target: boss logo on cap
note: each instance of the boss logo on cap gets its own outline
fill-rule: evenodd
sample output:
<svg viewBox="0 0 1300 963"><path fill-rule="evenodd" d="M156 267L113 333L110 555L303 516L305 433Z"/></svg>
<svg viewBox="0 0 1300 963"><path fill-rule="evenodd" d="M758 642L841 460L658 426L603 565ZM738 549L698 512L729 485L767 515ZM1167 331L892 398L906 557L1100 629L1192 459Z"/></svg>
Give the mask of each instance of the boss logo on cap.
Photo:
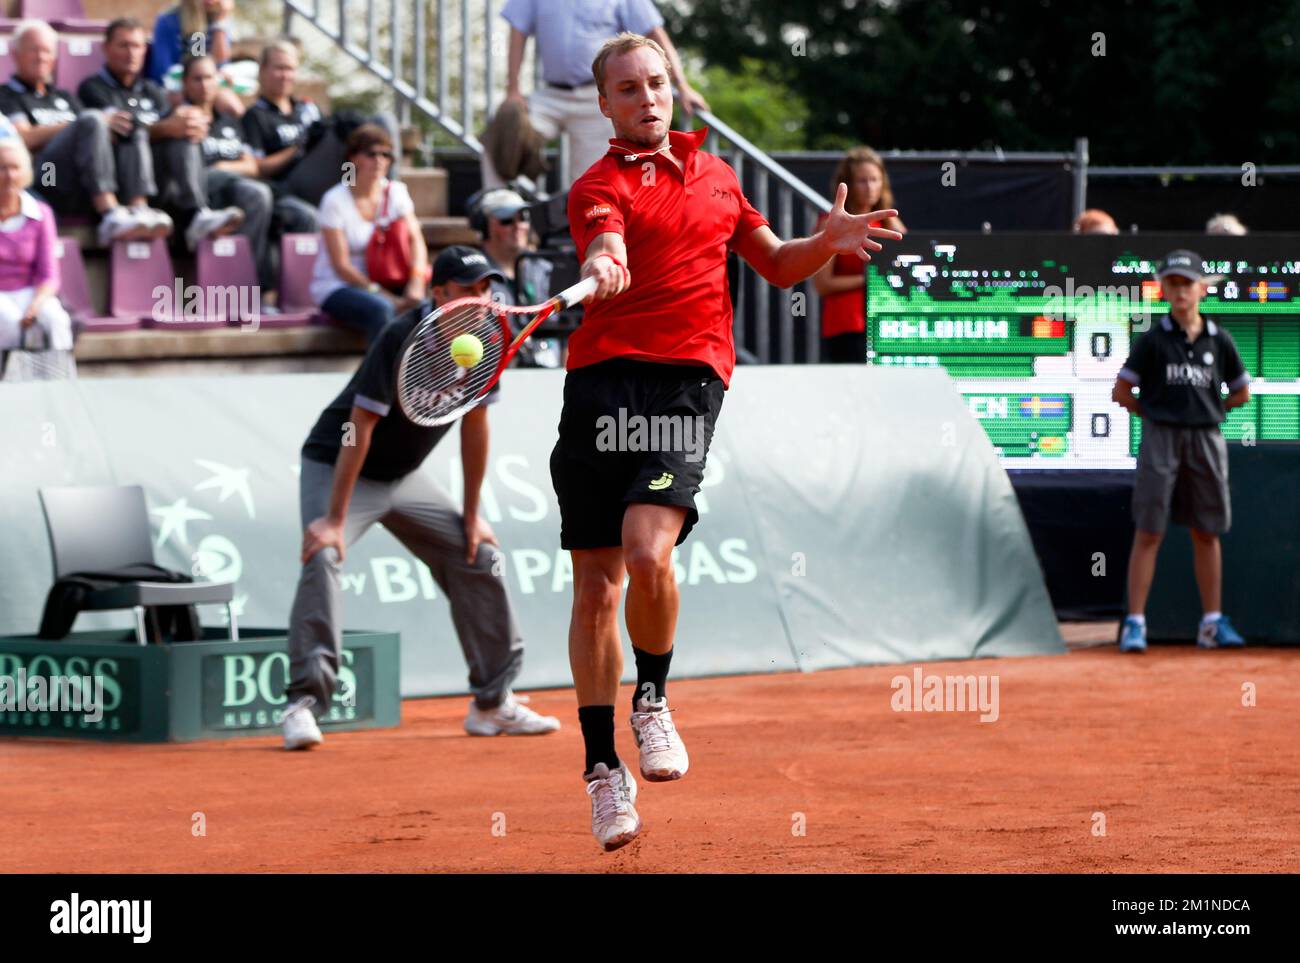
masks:
<svg viewBox="0 0 1300 963"><path fill-rule="evenodd" d="M461 261L462 265L485 264L487 263L486 256L475 253L462 256Z"/></svg>

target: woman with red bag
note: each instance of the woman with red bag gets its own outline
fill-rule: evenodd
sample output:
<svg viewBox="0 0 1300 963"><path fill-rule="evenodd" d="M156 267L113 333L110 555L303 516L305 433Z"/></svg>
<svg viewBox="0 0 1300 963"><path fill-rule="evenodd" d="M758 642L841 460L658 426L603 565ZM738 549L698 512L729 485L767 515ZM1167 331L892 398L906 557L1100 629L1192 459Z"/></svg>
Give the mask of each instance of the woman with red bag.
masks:
<svg viewBox="0 0 1300 963"><path fill-rule="evenodd" d="M319 221L323 242L315 263L310 288L311 296L327 315L343 324L364 331L369 342L398 314L425 302L429 272L428 253L409 192L401 181L390 181L386 176L393 159L393 144L387 131L378 124L360 125L349 137L342 180L323 195L319 210Z"/></svg>
<svg viewBox="0 0 1300 963"><path fill-rule="evenodd" d="M833 257L813 277L814 286L821 297L822 349L822 361L833 363L866 363L864 262L854 254ZM841 182L849 187L844 210L851 214L894 208L894 199L883 160L874 149L864 146L850 149L838 163L831 185L833 195ZM900 218L894 217L885 222L871 225L906 233ZM825 219L824 215L818 220L818 231Z"/></svg>

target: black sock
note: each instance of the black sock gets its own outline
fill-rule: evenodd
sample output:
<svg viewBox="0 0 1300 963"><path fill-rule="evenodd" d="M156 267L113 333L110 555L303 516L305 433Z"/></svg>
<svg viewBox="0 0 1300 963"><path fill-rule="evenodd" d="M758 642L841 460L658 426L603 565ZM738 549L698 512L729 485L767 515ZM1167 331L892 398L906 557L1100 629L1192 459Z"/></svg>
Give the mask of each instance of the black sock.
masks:
<svg viewBox="0 0 1300 963"><path fill-rule="evenodd" d="M637 668L637 683L633 695L633 712L637 711L639 701L655 702L666 697L666 683L672 656L672 649L661 655L647 652L632 646Z"/></svg>
<svg viewBox="0 0 1300 963"><path fill-rule="evenodd" d="M610 705L579 706L578 712L585 745L586 759L586 767L583 773L590 773L598 763L605 763L611 771L619 767L620 762L615 749L614 738L614 707Z"/></svg>

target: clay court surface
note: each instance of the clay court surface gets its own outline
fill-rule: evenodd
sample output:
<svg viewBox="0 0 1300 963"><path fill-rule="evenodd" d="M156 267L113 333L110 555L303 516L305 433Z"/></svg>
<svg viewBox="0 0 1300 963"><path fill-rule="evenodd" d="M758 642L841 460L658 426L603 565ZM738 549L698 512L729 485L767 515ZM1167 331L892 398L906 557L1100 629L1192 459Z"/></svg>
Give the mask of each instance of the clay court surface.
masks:
<svg viewBox="0 0 1300 963"><path fill-rule="evenodd" d="M1295 752L1300 705L1300 650L1276 648L1229 652L1155 645L1144 657L1121 657L1111 645L1050 657L923 664L925 674L997 674L1000 719L982 724L974 713L892 711L890 680L912 666L887 666L816 673L672 682L670 692L692 761L690 773L678 783L641 785L642 838L618 853L602 855L589 833L589 805L579 780L583 749L571 691L533 692L532 707L561 716L565 729L545 737L474 739L461 733L466 698L407 701L400 729L336 734L311 753L283 753L274 737L160 747L0 739L0 870L98 872L777 871L956 872L979 871L1188 872L1300 872L1300 755ZM629 762L636 758L620 704L619 750ZM207 837L190 833L195 812L206 814ZM1093 836L1093 813L1105 813L1106 836ZM1256 688L1256 707L1241 705L1246 681ZM791 834L802 812L807 835Z"/></svg>

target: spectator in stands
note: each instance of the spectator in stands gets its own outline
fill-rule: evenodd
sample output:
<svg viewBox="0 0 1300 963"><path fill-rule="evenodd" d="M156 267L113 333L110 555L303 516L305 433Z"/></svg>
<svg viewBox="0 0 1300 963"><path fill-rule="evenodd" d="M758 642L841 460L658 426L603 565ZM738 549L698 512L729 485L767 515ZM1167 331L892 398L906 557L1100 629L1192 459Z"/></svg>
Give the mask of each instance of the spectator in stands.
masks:
<svg viewBox="0 0 1300 963"><path fill-rule="evenodd" d="M291 218L284 231L312 231L315 226L304 226L307 218L314 218L323 197L342 178L350 120L341 117L325 118L314 103L294 97L299 62L296 45L284 38L263 48L259 77L260 96L243 117L245 138L258 160L260 175L271 182L277 196L277 218ZM394 116L382 112L368 119L387 130L393 159L390 175L397 180L400 136Z"/></svg>
<svg viewBox="0 0 1300 963"><path fill-rule="evenodd" d="M678 101L689 116L697 109L709 109L705 100L689 85L674 46L663 27L663 20L652 0L610 0L606 3L572 0L507 0L500 14L510 24L506 100L523 102L519 78L528 36L535 36L542 65L542 84L528 100L529 119L533 128L549 141L564 131L569 134L569 158L564 183L565 189L606 153L613 131L610 121L601 114L591 65L603 42L625 31L642 34L658 42L666 53L672 81L678 90ZM503 186L503 181L485 153L480 164L484 188Z"/></svg>
<svg viewBox="0 0 1300 963"><path fill-rule="evenodd" d="M529 258L520 263L519 255L536 250L528 204L516 191L498 187L473 196L467 204L471 225L482 236L482 249L499 275L491 280L492 297L502 303L512 305L528 305L540 303L550 296L551 262L542 258ZM535 336L524 342L511 365L524 367L560 367L562 359L561 343L555 338Z"/></svg>
<svg viewBox="0 0 1300 963"><path fill-rule="evenodd" d="M1220 213L1210 218L1206 225L1206 233L1210 235L1229 236L1245 236L1248 232L1247 228L1234 214L1226 213Z"/></svg>
<svg viewBox="0 0 1300 963"><path fill-rule="evenodd" d="M242 209L245 218L239 232L247 237L257 265L260 286L264 294L276 286L268 236L273 206L273 195L269 186L257 178L257 162L242 137L242 126L239 119L220 112L216 105L217 75L215 64L210 56L201 56L184 61L182 80L185 102L203 112L209 121L208 134L199 145L205 170L205 187L210 203Z"/></svg>
<svg viewBox="0 0 1300 963"><path fill-rule="evenodd" d="M323 243L316 260L309 290L314 301L333 319L364 332L370 341L398 314L425 302L428 273L428 252L407 186L386 176L393 159L392 139L382 126L367 123L357 128L348 138L346 160L353 165L353 183L339 182L321 200L319 222ZM405 219L409 236L410 277L401 292L389 292L367 276L367 251L377 222L386 226L399 219Z"/></svg>
<svg viewBox="0 0 1300 963"><path fill-rule="evenodd" d="M193 251L201 239L233 232L242 225L245 214L239 207L213 208L208 197L201 145L209 132L210 114L191 104L181 104L171 109L165 90L142 74L146 46L144 28L139 21L129 17L112 20L106 28L104 45L105 63L99 71L82 82L77 95L87 107L102 110L117 142L131 142L142 139L153 144L154 159L159 172L160 192L155 185L152 164L142 185L149 195L160 194L166 207L174 211L182 223L186 245Z"/></svg>
<svg viewBox="0 0 1300 963"><path fill-rule="evenodd" d="M832 363L866 363L865 263L857 256L850 254L833 257L813 277L814 286L822 299L821 319L823 342L823 359ZM864 146L850 149L838 163L831 184L833 195L842 182L849 188L844 208L850 215L894 208L894 197L883 159L873 149ZM906 228L897 216L882 224L871 225L904 232ZM818 231L826 219L826 214L818 219Z"/></svg>
<svg viewBox="0 0 1300 963"><path fill-rule="evenodd" d="M493 293L500 291L507 303L526 305L539 303L549 296L550 264L540 260L525 261L522 277L515 276L519 255L535 250L528 203L514 190L499 188L481 193L468 204L471 226L481 234L482 248L505 281L493 281Z"/></svg>
<svg viewBox="0 0 1300 963"><path fill-rule="evenodd" d="M28 20L20 24L14 36L15 73L0 90L0 111L12 122L43 176L35 188L54 210L66 215L94 210L101 218L98 231L99 244L107 246L112 240L165 236L172 229L169 216L146 205L153 186L149 143L141 137L130 136L113 143L114 128L103 111L86 110L75 95L53 87L51 81L57 47L57 34L44 22ZM119 117L115 122L124 131L127 123ZM119 202L119 192L127 201Z"/></svg>
<svg viewBox="0 0 1300 963"><path fill-rule="evenodd" d="M1113 218L1105 211L1098 209L1087 209L1080 214L1073 225L1073 232L1083 234L1095 234L1118 235L1119 230Z"/></svg>
<svg viewBox="0 0 1300 963"><path fill-rule="evenodd" d="M24 330L36 324L43 330L45 348L70 352L73 347L72 321L57 296L60 284L55 217L50 207L26 191L33 181L32 159L21 139L12 136L0 138L0 352L21 347Z"/></svg>
<svg viewBox="0 0 1300 963"><path fill-rule="evenodd" d="M148 78L167 89L170 75L176 74L187 57L207 55L212 57L215 65L221 67L231 60L234 39L232 19L236 5L234 0L184 0L179 5L157 16L145 72ZM231 91L218 88L215 99L218 112L239 118L244 112L243 102ZM171 99L179 103L179 94Z"/></svg>

